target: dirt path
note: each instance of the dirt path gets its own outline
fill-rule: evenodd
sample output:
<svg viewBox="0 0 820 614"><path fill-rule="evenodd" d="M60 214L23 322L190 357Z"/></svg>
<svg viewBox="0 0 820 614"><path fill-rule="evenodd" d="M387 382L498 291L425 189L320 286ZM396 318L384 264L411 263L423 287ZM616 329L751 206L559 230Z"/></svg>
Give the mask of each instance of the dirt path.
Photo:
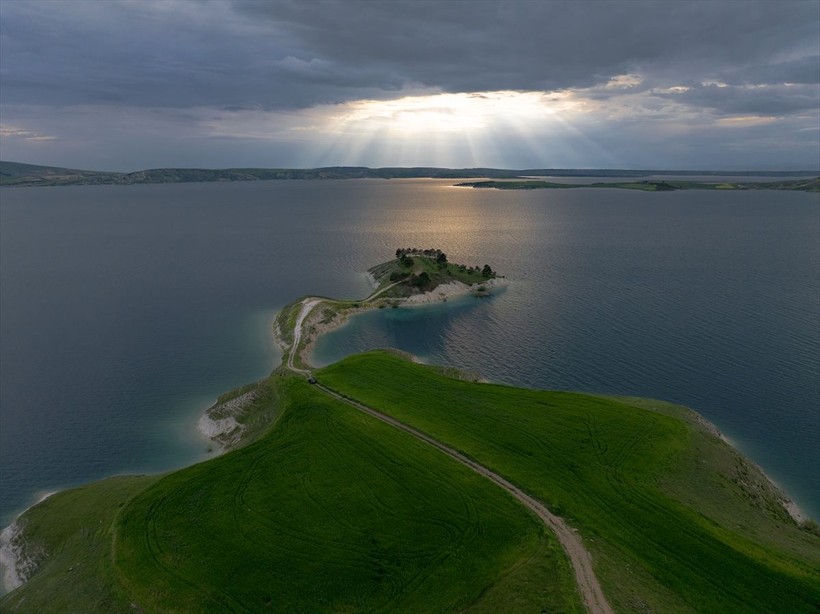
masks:
<svg viewBox="0 0 820 614"><path fill-rule="evenodd" d="M332 397L344 402L363 412L392 426L408 433L443 452L452 458L505 489L530 510L535 513L556 536L570 560L582 599L588 611L593 614L614 614L604 595L593 569L591 558L578 535L564 520L550 512L545 505L525 493L509 481L492 471L426 434L374 409L342 395L316 382L316 387ZM301 340L303 323L313 308L325 299L309 297L302 301L300 312L295 323L292 345L288 353L287 366L290 370L310 376L310 370L297 368L294 364L294 359ZM369 301L396 284L392 284L367 297L362 302Z"/></svg>
<svg viewBox="0 0 820 614"><path fill-rule="evenodd" d="M396 286L402 282L398 281L386 286L375 292L362 301L363 302L371 301L372 300L388 290Z"/></svg>
<svg viewBox="0 0 820 614"><path fill-rule="evenodd" d="M294 363L294 359L301 340L302 328L303 322L310 312L323 299L313 298L303 300L300 312L295 323L293 335L293 340L288 354L287 367L293 371L309 375L309 371L295 367Z"/></svg>
<svg viewBox="0 0 820 614"><path fill-rule="evenodd" d="M294 362L301 340L303 325L305 320L315 306L320 303L325 302L331 304L337 301L326 299L311 297L307 297L302 300L300 312L295 323L293 335L293 341L288 352L287 367L293 371L309 375L309 370L297 368L294 364ZM383 293L399 284L401 282L394 282L376 291L359 302L364 303L370 302Z"/></svg>
<svg viewBox="0 0 820 614"><path fill-rule="evenodd" d="M316 387L332 397L344 402L363 412L392 426L408 433L443 452L459 462L505 489L540 518L555 534L570 560L583 601L588 611L594 614L613 614L613 610L608 603L593 570L591 558L578 535L559 517L554 515L541 503L528 495L506 479L426 434L374 409L343 396L317 382Z"/></svg>

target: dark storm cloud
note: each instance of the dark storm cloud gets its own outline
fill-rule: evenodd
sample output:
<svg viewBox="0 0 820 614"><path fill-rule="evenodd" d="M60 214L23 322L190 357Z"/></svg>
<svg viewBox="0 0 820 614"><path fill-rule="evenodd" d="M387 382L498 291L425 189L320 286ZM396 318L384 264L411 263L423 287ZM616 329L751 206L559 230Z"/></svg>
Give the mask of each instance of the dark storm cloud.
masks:
<svg viewBox="0 0 820 614"><path fill-rule="evenodd" d="M300 45L272 26L259 27L247 18L237 19L224 3L39 3L23 4L3 1L1 66L3 86L0 96L4 104L76 105L121 102L132 106L169 107L213 106L244 106L256 108L302 107L330 100L351 98L356 93L398 88L402 84L389 76L374 77L368 67L352 67L344 73L345 81L324 62L299 62L296 56L303 55Z"/></svg>
<svg viewBox="0 0 820 614"><path fill-rule="evenodd" d="M20 3L4 0L2 26L2 103L10 104L72 105L121 103L135 106L293 108L364 98L389 98L401 90L468 92L495 90L552 90L600 85L617 74L632 73L666 84L714 80L739 83L817 82L819 4L813 0L770 2L684 2L680 1L624 2L396 1L311 1L172 3L133 2L111 3Z"/></svg>
<svg viewBox="0 0 820 614"><path fill-rule="evenodd" d="M782 62L770 63L763 63L744 67L738 70L725 72L722 76L725 83L740 85L777 84L781 83L804 84L817 84L820 79L820 55L810 55L801 58Z"/></svg>
<svg viewBox="0 0 820 614"><path fill-rule="evenodd" d="M497 89L545 90L588 86L624 72L659 70L672 76L678 71L683 78L719 77L724 73L764 71L773 59L780 62L792 55L817 55L817 22L820 11L816 2L687 1L614 2L610 1L472 2L397 1L381 3L365 1L329 0L322 2L236 2L237 10L273 24L284 24L311 50L344 66L366 63L382 67L385 73L448 91L477 91Z"/></svg>
<svg viewBox="0 0 820 614"><path fill-rule="evenodd" d="M432 164L455 166L645 166L818 167L820 113L820 3L816 0L651 0L437 0L270 0L110 0L0 0L0 156L39 163L128 171L150 166L199 165ZM400 139L389 127L407 111L400 105L373 111L373 121L350 122L351 111L368 106L356 101L438 93L477 93L501 90L544 92L542 116L517 117L518 110L502 109L480 129L435 134L435 126L425 126ZM460 114L460 106L425 109L427 113ZM430 146L430 136L440 139L440 148ZM417 158L400 157L416 150Z"/></svg>
<svg viewBox="0 0 820 614"><path fill-rule="evenodd" d="M753 88L719 85L695 85L685 91L655 94L690 106L717 111L724 114L783 115L805 111L815 111L818 107L818 87L813 85L758 86Z"/></svg>

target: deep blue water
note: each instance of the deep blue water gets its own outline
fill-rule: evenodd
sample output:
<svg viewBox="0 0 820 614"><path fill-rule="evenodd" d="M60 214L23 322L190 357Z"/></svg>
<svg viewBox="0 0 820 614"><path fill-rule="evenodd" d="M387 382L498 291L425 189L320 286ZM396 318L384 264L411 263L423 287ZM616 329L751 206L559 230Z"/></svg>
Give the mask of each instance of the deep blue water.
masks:
<svg viewBox="0 0 820 614"><path fill-rule="evenodd" d="M4 523L43 492L122 472L150 472L174 468L206 457L208 445L194 433L198 415L221 391L264 376L279 360L268 330L275 310L302 294L361 297L370 291L363 273L370 265L389 259L398 246L441 247L455 261L492 266L512 280L509 289L495 297L412 310L383 310L365 314L321 342L315 357L324 362L367 347L398 346L427 360L475 370L494 380L520 385L658 397L692 406L714 422L816 518L820 517L820 198L816 195L779 192L678 192L657 194L611 190L508 192L449 187L451 182L427 180L339 181L4 189L0 196L0 519Z"/></svg>

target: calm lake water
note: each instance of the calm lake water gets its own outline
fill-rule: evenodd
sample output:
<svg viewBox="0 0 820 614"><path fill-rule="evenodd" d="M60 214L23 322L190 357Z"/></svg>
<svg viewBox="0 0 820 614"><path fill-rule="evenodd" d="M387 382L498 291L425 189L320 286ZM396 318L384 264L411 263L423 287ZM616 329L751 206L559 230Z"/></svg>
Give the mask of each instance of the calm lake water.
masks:
<svg viewBox="0 0 820 614"><path fill-rule="evenodd" d="M117 473L155 473L207 458L209 445L195 433L197 417L220 392L266 375L280 360L268 330L275 310L303 294L362 297L371 290L362 272L391 257L398 246L440 247L455 261L492 266L512 281L507 291L490 299L458 301L422 309L381 310L363 315L319 344L315 359L322 364L370 347L397 346L429 360L477 371L492 380L529 386L657 397L691 406L713 421L816 518L820 518L820 197L804 193L687 191L657 194L599 189L509 192L450 187L451 181L419 180L324 181L6 189L0 192L0 517L3 524L40 494Z"/></svg>

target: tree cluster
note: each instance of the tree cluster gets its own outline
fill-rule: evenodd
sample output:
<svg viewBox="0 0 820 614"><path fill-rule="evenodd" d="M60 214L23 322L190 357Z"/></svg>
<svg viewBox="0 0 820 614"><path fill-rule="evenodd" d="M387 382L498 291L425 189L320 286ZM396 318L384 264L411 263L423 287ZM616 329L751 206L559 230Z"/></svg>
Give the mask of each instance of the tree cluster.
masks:
<svg viewBox="0 0 820 614"><path fill-rule="evenodd" d="M427 272L423 272L416 276L414 275L411 279L411 283L419 288L423 288L427 286L431 283L431 279Z"/></svg>
<svg viewBox="0 0 820 614"><path fill-rule="evenodd" d="M447 256L441 249L423 249L411 247L409 248L398 248L395 253L398 260L404 267L409 268L414 264L412 257L424 257L432 259L438 264L439 270L448 266ZM458 264L459 271L480 275L486 278L495 278L497 274L487 263L482 267L477 266L469 267L463 264ZM407 278L407 274L400 275L395 273L391 275L391 281Z"/></svg>
<svg viewBox="0 0 820 614"><path fill-rule="evenodd" d="M421 256L433 259L442 264L447 262L447 255L439 249L400 248L396 249L396 258L401 260L414 256Z"/></svg>
<svg viewBox="0 0 820 614"><path fill-rule="evenodd" d="M475 274L480 274L484 277L489 278L493 278L497 276L497 273L486 263L483 268L476 266L471 267L463 264L458 265L459 270L463 272L467 272Z"/></svg>

